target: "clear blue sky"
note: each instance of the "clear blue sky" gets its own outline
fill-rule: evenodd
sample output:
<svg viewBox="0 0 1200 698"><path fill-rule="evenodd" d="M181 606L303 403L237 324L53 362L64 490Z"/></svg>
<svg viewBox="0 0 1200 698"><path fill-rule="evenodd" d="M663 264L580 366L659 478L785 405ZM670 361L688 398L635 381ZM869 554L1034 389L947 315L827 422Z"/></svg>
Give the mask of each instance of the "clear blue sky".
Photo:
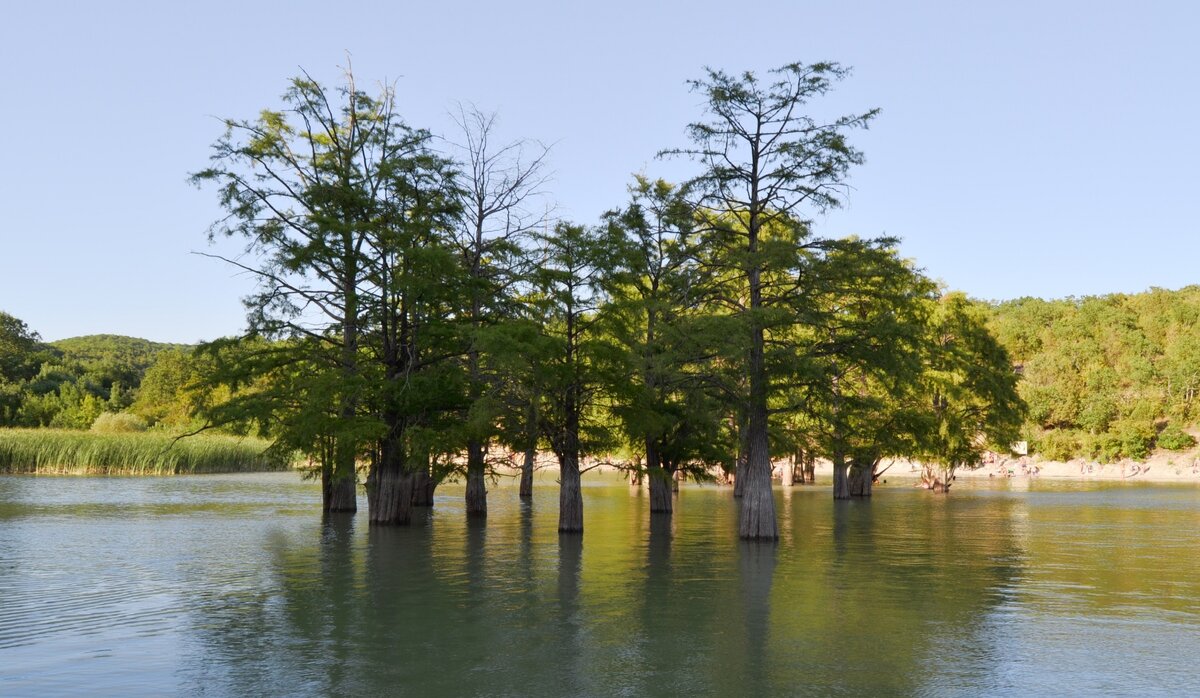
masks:
<svg viewBox="0 0 1200 698"><path fill-rule="evenodd" d="M881 117L855 141L867 154L847 207L817 219L822 235L899 235L903 253L946 284L986 299L1127 292L1200 283L1200 131L1195 126L1200 89L1200 2L922 2L503 2L77 2L7 3L0 29L0 135L0 305L50 340L95 332L188 342L235 333L244 325L240 299L252 284L221 263L189 253L210 250L204 231L220 213L214 192L191 188L186 175L205 166L209 146L222 130L215 117L246 117L278 104L287 79L301 68L334 83L349 51L360 83L397 78L406 120L445 133L455 99L499 111L506 135L553 141L554 194L563 215L587 223L620 202L633 171L679 178L685 166L654 161L655 151L684 143L683 126L699 115L700 101L683 86L706 65L734 71L767 69L790 61L838 60L856 71L828 100L828 108L846 112L881 106Z"/></svg>

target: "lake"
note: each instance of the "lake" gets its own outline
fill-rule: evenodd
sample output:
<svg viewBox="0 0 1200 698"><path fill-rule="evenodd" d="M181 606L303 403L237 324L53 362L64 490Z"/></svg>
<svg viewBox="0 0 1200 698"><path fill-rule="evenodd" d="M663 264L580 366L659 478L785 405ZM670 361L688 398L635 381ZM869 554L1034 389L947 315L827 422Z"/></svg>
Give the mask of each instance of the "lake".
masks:
<svg viewBox="0 0 1200 698"><path fill-rule="evenodd" d="M290 473L160 478L0 478L0 695L631 695L1179 695L1200 692L1194 664L1200 652L1200 487L1088 483L961 481L947 497L892 482L869 501L833 502L828 484L776 491L782 538L778 544L747 544L736 539L736 504L727 488L685 485L673 518L649 520L648 494L608 478L584 478L585 535L561 538L557 533L557 490L553 479L539 480L532 506L519 503L514 482L492 485L486 525L468 524L463 515L461 484L439 487L436 507L420 524L405 529L369 529L365 513L321 520L318 487Z"/></svg>

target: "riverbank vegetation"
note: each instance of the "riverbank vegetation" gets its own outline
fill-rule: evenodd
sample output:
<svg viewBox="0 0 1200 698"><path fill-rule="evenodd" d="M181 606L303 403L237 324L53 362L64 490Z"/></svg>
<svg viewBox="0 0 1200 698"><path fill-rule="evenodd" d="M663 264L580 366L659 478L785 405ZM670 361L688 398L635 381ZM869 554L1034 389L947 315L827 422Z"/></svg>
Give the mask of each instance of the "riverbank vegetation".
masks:
<svg viewBox="0 0 1200 698"><path fill-rule="evenodd" d="M290 466L288 459L269 449L271 442L255 438L205 434L179 439L164 433L129 431L106 432L53 429L6 429L0 429L0 474L136 475L163 475L250 472L285 470Z"/></svg>
<svg viewBox="0 0 1200 698"><path fill-rule="evenodd" d="M1111 462L1122 458L1145 459L1153 449L1186 450L1197 443L1188 432L1200 417L1200 286L1173 291L1157 289L1137 294L1050 300L1024 298L993 305L990 323L1000 341L1008 348L1023 377L1018 388L1030 408L1025 432L1035 452L1053 461L1079 457Z"/></svg>

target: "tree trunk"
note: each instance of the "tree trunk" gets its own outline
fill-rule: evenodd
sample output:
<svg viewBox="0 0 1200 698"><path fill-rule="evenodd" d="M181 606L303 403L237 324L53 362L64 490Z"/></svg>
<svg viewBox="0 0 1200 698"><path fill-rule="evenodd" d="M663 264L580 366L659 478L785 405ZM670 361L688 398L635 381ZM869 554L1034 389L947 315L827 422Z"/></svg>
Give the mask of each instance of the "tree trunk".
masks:
<svg viewBox="0 0 1200 698"><path fill-rule="evenodd" d="M487 444L470 439L467 446L468 457L467 466L467 477L465 497L466 513L468 517L487 517L487 509L485 474Z"/></svg>
<svg viewBox="0 0 1200 698"><path fill-rule="evenodd" d="M323 512L353 512L357 511L356 486L356 479L352 477L345 477L337 478L323 470L322 475Z"/></svg>
<svg viewBox="0 0 1200 698"><path fill-rule="evenodd" d="M797 457L793 456L791 460L781 467L781 486L789 488L793 486L796 467Z"/></svg>
<svg viewBox="0 0 1200 698"><path fill-rule="evenodd" d="M805 458L805 463L803 469L805 475L803 479L807 484L815 484L815 463L816 457L812 454L807 454Z"/></svg>
<svg viewBox="0 0 1200 698"><path fill-rule="evenodd" d="M948 493L953 477L953 469L948 470L944 469L939 473L935 472L933 468L927 465L923 468L921 480L921 483L925 488L938 493Z"/></svg>
<svg viewBox="0 0 1200 698"><path fill-rule="evenodd" d="M671 514L673 510L673 494L671 486L671 474L661 468L657 473L651 472L649 476L650 512Z"/></svg>
<svg viewBox="0 0 1200 698"><path fill-rule="evenodd" d="M583 533L583 510L578 453L565 452L559 456L560 472L560 512L558 529L560 533Z"/></svg>
<svg viewBox="0 0 1200 698"><path fill-rule="evenodd" d="M848 467L844 454L840 453L835 453L833 457L833 470L834 484L833 491L835 499L850 499L851 497L849 486Z"/></svg>
<svg viewBox="0 0 1200 698"><path fill-rule="evenodd" d="M368 492L369 524L374 525L409 525L412 521L413 475L399 469L380 467L371 475Z"/></svg>
<svg viewBox="0 0 1200 698"><path fill-rule="evenodd" d="M872 494L872 488L874 476L875 466L874 462L867 464L856 461L852 461L849 472L848 485L849 495L853 497L870 497Z"/></svg>
<svg viewBox="0 0 1200 698"><path fill-rule="evenodd" d="M368 499L370 515L369 524L374 525L409 525L412 519L413 475L392 469L380 468L374 475L372 485L368 491Z"/></svg>
<svg viewBox="0 0 1200 698"><path fill-rule="evenodd" d="M412 505L415 507L434 507L434 493L436 485L431 475L429 463L426 463L417 469L413 475L413 482Z"/></svg>
<svg viewBox="0 0 1200 698"><path fill-rule="evenodd" d="M405 467L404 451L399 441L399 428L395 428L382 440L379 460L372 464L372 471L368 479L368 494L369 524L374 525L407 525L411 523L413 506L414 474Z"/></svg>
<svg viewBox="0 0 1200 698"><path fill-rule="evenodd" d="M533 488L533 474L536 455L536 449L531 447L525 450L521 473L519 492L519 498L524 499L531 499Z"/></svg>
<svg viewBox="0 0 1200 698"><path fill-rule="evenodd" d="M738 429L738 449L735 461L734 478L734 497L739 498L743 497L745 484L745 475L748 469L748 455L749 451L748 440L748 426L743 422L739 422Z"/></svg>
<svg viewBox="0 0 1200 698"><path fill-rule="evenodd" d="M343 443L335 444L330 454L335 462L322 466L322 507L324 512L355 512L357 508L356 490L357 486L357 479L355 467L355 453Z"/></svg>
<svg viewBox="0 0 1200 698"><path fill-rule="evenodd" d="M745 479L740 515L739 536L747 540L778 540L778 531L771 482L771 471L767 425L766 395L764 390L760 404L752 406L749 425L749 447L745 473L739 473L739 480Z"/></svg>
<svg viewBox="0 0 1200 698"><path fill-rule="evenodd" d="M646 453L647 475L649 479L650 501L650 513L672 513L673 509L672 483L673 479L671 471L663 467L656 445L648 438L646 444Z"/></svg>

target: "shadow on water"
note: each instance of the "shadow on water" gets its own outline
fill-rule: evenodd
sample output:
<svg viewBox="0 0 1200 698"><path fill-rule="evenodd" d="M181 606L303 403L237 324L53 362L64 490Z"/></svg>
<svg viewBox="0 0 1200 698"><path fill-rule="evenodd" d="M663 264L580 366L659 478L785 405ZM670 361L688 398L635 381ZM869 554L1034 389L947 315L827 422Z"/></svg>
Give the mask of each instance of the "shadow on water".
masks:
<svg viewBox="0 0 1200 698"><path fill-rule="evenodd" d="M333 694L344 694L355 689L355 677L347 672L353 658L356 623L356 591L358 584L354 546L355 518L353 514L328 512L323 515L320 548L320 584L328 605L324 618L318 618L318 623L324 622L328 629L328 639L324 644L324 652L334 660L327 663L324 689Z"/></svg>
<svg viewBox="0 0 1200 698"><path fill-rule="evenodd" d="M728 686L735 691L744 691L746 695L766 695L770 693L769 649L772 621L772 591L778 560L778 543L755 541L739 541L737 550L738 566L738 582L741 605L740 613L744 635L742 655L739 659L741 666L739 686Z"/></svg>
<svg viewBox="0 0 1200 698"><path fill-rule="evenodd" d="M558 651L553 658L547 656L546 661L557 664L560 672L561 687L565 695L581 695L585 693L584 687L588 672L587 661L587 629L581 602L580 591L583 557L583 535L571 533L558 535L559 556L556 591L558 636L561 643Z"/></svg>

